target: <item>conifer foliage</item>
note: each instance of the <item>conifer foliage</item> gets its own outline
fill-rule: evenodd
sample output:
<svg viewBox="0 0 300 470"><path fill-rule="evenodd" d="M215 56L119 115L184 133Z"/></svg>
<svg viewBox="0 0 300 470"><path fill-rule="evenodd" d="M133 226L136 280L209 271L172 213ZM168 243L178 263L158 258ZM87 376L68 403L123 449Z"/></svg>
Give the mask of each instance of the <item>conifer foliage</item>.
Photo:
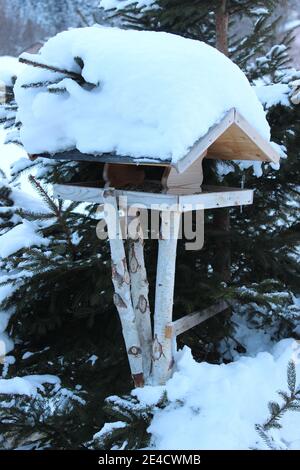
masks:
<svg viewBox="0 0 300 470"><path fill-rule="evenodd" d="M1 309L14 312L9 325L10 334L18 339L15 353L16 363L10 367L8 375L42 373L58 374L64 383L63 388L78 396L71 406L61 403L61 389L47 389L35 399L14 397L14 407L0 409L0 434L6 437L6 443L0 441L0 447L29 445L34 448L121 448L125 441L127 449L149 446L150 436L147 430L156 409L167 405L166 396L154 407L146 407L127 394L130 387L129 376L119 323L113 307L108 246L96 238L97 207L90 205L80 206L76 203L64 203L51 197L49 184L92 180L101 175L101 168L92 163L61 162L36 158L17 162L12 169L12 182L0 175L0 237L24 222L34 225L35 231L46 243L21 247L0 259L1 276L0 286L10 286L9 292L0 305ZM255 190L255 202L241 213L235 209L231 211L231 230L228 236L232 247L231 282L221 282L213 269L219 233L212 229L212 214L206 214L206 243L201 253L185 252L183 243L179 243L175 295L174 316L192 312L223 298L234 301L256 328L272 326L276 339L293 334L300 315L293 298L299 292L299 265L297 261L299 242L299 183L300 105L296 98L300 73L288 68L290 36L283 38L284 44L273 46L273 37L276 21L270 19L276 2L272 0L227 0L225 13L228 17L229 56L242 67L252 84L277 85L284 91L269 101L263 101L272 132L272 139L287 153L279 171L268 166L259 179L246 168L243 173L231 162L228 174L221 174L217 165L207 165L204 171L209 182L236 187L242 183ZM165 31L204 41L212 45L216 44L216 15L221 2L197 0L158 0L145 8L133 2L126 7L103 12L107 21L132 28ZM224 338L233 339L242 353L247 350L235 340L235 325L229 312L179 338L179 345L187 344L192 347L195 358L218 363L224 360L219 346ZM33 63L29 55L24 55L22 62L53 72L53 81L25 84L28 88L39 87L50 93L66 93L60 81L69 77L85 89L92 89L98 84L87 83L82 76L82 58L74 58L74 70L62 70L51 64ZM291 362L288 371L289 392L279 392L284 404L271 403L269 420L256 428L269 447L273 445L268 433L271 428L278 427L281 416L287 411L299 409L299 392L295 384L295 369ZM5 90L5 101L0 110L0 122L8 132L7 141L18 143L21 123L16 121L16 106L12 84ZM19 207L14 198L17 181L28 170L37 176L29 178L43 203L43 208ZM150 287L155 284L155 249L151 241L145 249ZM252 26L241 41L237 23L246 17ZM121 425L105 427L90 440L107 419ZM74 392L75 383L83 383L87 394ZM122 394L123 398L114 397L107 400L103 411L103 398L112 393ZM28 348L36 352L29 360L21 359ZM54 402L59 404L54 415L49 412ZM68 429L68 436L60 434L63 428ZM98 359L91 366L92 353ZM154 299L150 291L150 303Z"/></svg>
<svg viewBox="0 0 300 470"><path fill-rule="evenodd" d="M295 411L300 413L300 389L297 385L296 378L296 368L294 362L290 360L287 370L287 378L288 392L281 390L278 393L281 403L273 401L269 402L268 406L270 415L263 425L257 424L255 427L259 435L266 445L271 450L278 450L282 447L283 443L277 443L270 431L282 428L281 420L286 413Z"/></svg>

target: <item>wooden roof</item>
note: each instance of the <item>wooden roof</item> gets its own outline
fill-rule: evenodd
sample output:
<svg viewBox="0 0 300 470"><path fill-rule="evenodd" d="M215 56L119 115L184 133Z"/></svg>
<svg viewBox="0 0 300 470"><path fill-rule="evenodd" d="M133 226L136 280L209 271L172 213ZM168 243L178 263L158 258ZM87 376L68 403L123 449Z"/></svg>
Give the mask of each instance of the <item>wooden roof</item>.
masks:
<svg viewBox="0 0 300 470"><path fill-rule="evenodd" d="M40 157L67 160L99 162L126 164L137 164L167 166L174 166L180 173L184 171L198 158L206 152L206 158L222 160L254 160L278 163L280 158L278 153L269 142L264 139L243 117L234 107L225 116L220 122L211 128L206 135L202 137L195 143L187 154L175 164L171 160L162 160L158 158L122 156L111 154L105 154L97 155L80 153L77 149L61 152L54 155L48 154L41 154Z"/></svg>

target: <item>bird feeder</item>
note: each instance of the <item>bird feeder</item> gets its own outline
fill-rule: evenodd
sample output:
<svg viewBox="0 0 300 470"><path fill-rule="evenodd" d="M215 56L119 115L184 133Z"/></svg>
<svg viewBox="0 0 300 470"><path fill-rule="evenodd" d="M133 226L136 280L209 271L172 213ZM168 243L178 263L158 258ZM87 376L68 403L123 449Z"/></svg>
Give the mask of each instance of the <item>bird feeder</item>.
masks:
<svg viewBox="0 0 300 470"><path fill-rule="evenodd" d="M248 205L253 203L253 190L218 186L214 187L206 187L203 183L202 163L204 158L223 160L254 160L278 163L279 157L273 147L258 134L253 128L235 109L231 109L221 122L211 128L207 134L196 142L187 154L174 165L170 162L162 161L158 159L141 159L111 155L87 155L74 150L53 155L41 154L40 157L81 161L90 161L104 163L103 172L103 187L95 187L95 183L63 184L54 185L54 194L60 198L80 202L103 204L110 240L113 271L114 301L119 313L123 328L132 375L137 386L141 386L152 374L154 383L163 384L172 375L174 339L179 335L226 309L226 302L222 301L208 309L187 315L176 321L172 321L173 299L176 259L176 248L181 216L185 212L202 208L202 210ZM121 222L110 217L118 218L119 200L126 197L128 206L133 205L137 208L159 211L161 220L157 266L154 320L154 332L152 333L148 295L148 287L141 234L131 240L128 257L129 261L127 265L123 241L114 235L113 230L117 225L120 232ZM116 208L113 216L105 212L106 203Z"/></svg>
<svg viewBox="0 0 300 470"><path fill-rule="evenodd" d="M264 113L243 73L223 55L206 45L168 34L118 30L107 28L87 28L64 33L64 42L69 34L71 42L81 35L86 35L87 48L90 52L88 41L90 37L99 38L99 49L95 49L95 60L99 60L99 75L108 67L112 75L99 90L95 79L92 88L85 75L85 65L90 56L74 61L74 69L68 71L63 61L59 62L59 40L54 38L52 46L42 50L42 56L23 57L23 61L34 67L46 69L48 74L59 74L68 78L55 85L55 92L64 94L53 98L53 80L48 87L52 97L51 105L55 102L62 110L76 88L82 87L72 110L84 96L99 99L99 112L104 127L115 111L117 126L123 116L120 110L128 92L133 106L140 100L139 116L131 115L129 131L133 133L140 146L145 143L145 154L132 150L132 142L128 143L128 153L124 144L122 129L114 135L114 148L123 148L122 152L110 150L99 140L92 152L84 152L75 145L61 150L51 148L40 151L41 146L32 141L32 127L36 126L37 134L47 128L49 119L37 114L34 126L26 113L21 123L30 130L30 143L25 134L24 143L30 153L43 158L72 161L90 161L98 164L102 172L102 181L61 184L54 185L54 194L62 199L103 205L111 253L114 301L120 317L131 371L135 385L142 386L145 382L162 385L172 376L174 344L177 336L225 309L228 305L223 301L200 312L196 312L173 321L172 316L177 244L181 219L184 212L250 205L253 201L253 190L248 189L206 186L203 177L202 163L204 159L271 162L278 163L279 155L269 141L255 128L254 107L259 118L264 122ZM177 152L177 158L172 158L172 152L148 152L151 138L143 137L144 128L140 131L144 108L150 109L156 97L154 84L155 74L160 78L164 92L158 96L167 96L173 86L183 102L182 94L186 94L187 108L199 116L199 129L206 118L189 100L196 85L202 101L216 110L206 132L199 131L198 139L193 138L186 152ZM143 236L137 223L136 234L130 234L128 257L121 237L124 197L130 206L156 212L161 218L158 252L154 314L152 322L148 294L148 286L143 247ZM231 73L232 81L236 78L241 90L234 90L234 82L227 91L231 105L225 113L219 102L227 94L224 80L215 76L216 65ZM241 114L239 92L249 94L249 104L253 99L253 108L246 116ZM167 132L160 130L148 119L147 135L161 140ZM112 101L118 90L121 104L115 105L108 100L104 111L101 93L107 92ZM120 70L126 56L130 67L125 80L122 74L116 77L114 70ZM176 114L176 92L172 103L167 103L161 112L169 111L170 118ZM142 80L148 80L153 90L148 96L145 87L141 96L139 87ZM208 97L203 89L212 80L219 84ZM101 41L104 37L108 48L111 43L111 53L102 57ZM30 86L26 76L18 87L24 95ZM197 80L182 86L182 69L186 80ZM77 113L81 126L76 127L81 130L86 121ZM49 64L55 49L56 65ZM35 75L36 87L40 87L39 75ZM197 121L184 126L197 128ZM89 81L91 81L92 69L88 69ZM59 107L55 115L61 120ZM117 86L109 92L110 83ZM83 40L80 44L80 50L83 55ZM61 132L56 122L55 132ZM131 73L135 66L139 73ZM97 118L97 108L92 114ZM174 59L174 71L170 57ZM33 111L38 114L38 105ZM91 131L91 141L95 138ZM166 138L163 145L169 144ZM201 61L195 66L196 59ZM90 119L89 126L94 126Z"/></svg>

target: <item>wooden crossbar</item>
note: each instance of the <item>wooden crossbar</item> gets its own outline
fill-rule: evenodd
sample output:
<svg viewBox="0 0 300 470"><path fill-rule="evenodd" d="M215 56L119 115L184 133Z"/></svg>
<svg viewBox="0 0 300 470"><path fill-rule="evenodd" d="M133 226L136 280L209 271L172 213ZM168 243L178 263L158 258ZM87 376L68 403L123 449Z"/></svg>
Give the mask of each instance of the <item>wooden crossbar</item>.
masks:
<svg viewBox="0 0 300 470"><path fill-rule="evenodd" d="M227 301L222 300L217 303L201 311L191 313L175 321L171 322L167 325L165 330L165 334L167 338L175 337L202 323L208 319L225 310L231 305Z"/></svg>

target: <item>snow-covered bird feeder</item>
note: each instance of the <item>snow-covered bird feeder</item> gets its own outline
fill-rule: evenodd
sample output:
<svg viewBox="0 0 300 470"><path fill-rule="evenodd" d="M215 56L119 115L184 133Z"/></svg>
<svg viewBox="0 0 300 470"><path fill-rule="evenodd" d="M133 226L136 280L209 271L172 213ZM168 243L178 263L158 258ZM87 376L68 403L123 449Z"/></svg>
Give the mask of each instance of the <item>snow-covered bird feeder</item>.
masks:
<svg viewBox="0 0 300 470"><path fill-rule="evenodd" d="M279 155L270 141L270 130L262 107L243 72L226 57L215 49L201 42L166 33L124 30L102 27L91 27L64 32L49 40L37 55L22 54L20 61L29 65L19 78L16 85L16 97L19 107L18 118L21 123L20 138L29 155L60 160L96 162L103 177L97 182L72 183L55 185L55 194L62 199L103 204L111 249L113 280L115 291L114 300L120 316L130 365L135 385L140 386L151 377L152 383L163 384L172 375L173 361L173 347L176 336L225 309L224 301L210 309L192 314L173 322L172 315L177 241L181 216L186 211L253 204L253 191L239 188L206 187L203 183L202 159L233 160L258 168L262 162L279 163ZM115 236L115 232L121 232L120 202L125 196L129 205L159 212L161 216L153 334L148 297L148 285L144 261L142 233L130 240L128 266L122 239Z"/></svg>

